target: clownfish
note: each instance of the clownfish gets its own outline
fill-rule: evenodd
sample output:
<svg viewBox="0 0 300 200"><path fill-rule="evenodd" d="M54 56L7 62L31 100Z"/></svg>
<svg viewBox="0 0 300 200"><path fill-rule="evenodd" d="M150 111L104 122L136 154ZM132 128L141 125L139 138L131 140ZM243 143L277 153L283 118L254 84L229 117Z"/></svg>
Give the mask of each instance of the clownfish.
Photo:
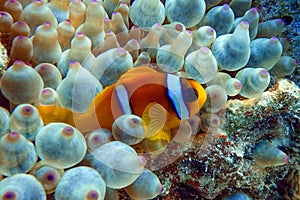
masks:
<svg viewBox="0 0 300 200"><path fill-rule="evenodd" d="M65 108L53 106L37 106L41 116L45 124L56 121L67 123L74 126L82 132L88 132L100 128L105 128L111 130L113 122L120 116L126 114L133 114L142 118L144 125L147 139L151 142L161 140L168 142L170 141L170 130L179 126L182 120L186 120L195 115L200 109L206 101L206 93L203 87L197 81L177 76L172 74L159 72L149 67L141 66L129 70L124 74L120 78L115 84L107 87L101 92L95 96L86 113L77 113Z"/></svg>

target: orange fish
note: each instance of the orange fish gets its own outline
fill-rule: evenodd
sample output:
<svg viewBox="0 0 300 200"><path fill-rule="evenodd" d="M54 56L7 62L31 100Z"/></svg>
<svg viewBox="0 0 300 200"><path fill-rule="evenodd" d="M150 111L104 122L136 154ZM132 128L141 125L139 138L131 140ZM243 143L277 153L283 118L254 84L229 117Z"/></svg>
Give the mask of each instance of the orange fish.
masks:
<svg viewBox="0 0 300 200"><path fill-rule="evenodd" d="M106 128L110 130L115 119L124 114L134 114L141 117L144 122L146 130L146 136L150 137L155 135L162 130L170 130L179 126L181 121L189 118L195 115L200 109L206 101L206 93L202 86L197 81L166 73L161 73L151 68L143 66L134 68L123 74L115 84L107 87L95 97L89 107L87 112L82 114L73 112L65 108L53 107L51 113L48 112L46 106L38 106L38 109L45 123L56 121L64 122L74 126L84 133L99 128Z"/></svg>

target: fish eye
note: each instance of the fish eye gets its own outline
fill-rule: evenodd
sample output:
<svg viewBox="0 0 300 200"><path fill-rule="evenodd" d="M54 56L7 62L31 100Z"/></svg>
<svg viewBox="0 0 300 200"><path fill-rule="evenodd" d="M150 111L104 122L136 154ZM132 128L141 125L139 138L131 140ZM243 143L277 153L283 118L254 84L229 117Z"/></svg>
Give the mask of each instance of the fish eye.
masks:
<svg viewBox="0 0 300 200"><path fill-rule="evenodd" d="M183 91L183 97L185 102L193 102L197 100L198 98L198 91L195 89L191 87L187 88Z"/></svg>

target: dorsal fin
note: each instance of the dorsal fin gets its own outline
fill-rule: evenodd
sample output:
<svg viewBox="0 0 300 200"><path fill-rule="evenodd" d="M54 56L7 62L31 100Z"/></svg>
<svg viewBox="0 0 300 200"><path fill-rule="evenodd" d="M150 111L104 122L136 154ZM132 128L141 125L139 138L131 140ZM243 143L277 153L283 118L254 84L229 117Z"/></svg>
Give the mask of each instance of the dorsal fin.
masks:
<svg viewBox="0 0 300 200"><path fill-rule="evenodd" d="M140 67L135 67L129 70L124 74L121 76L117 83L117 84L121 84L132 81L132 80L136 80L138 77L142 77L146 75L146 74L153 73L160 73L155 70L147 66L138 66Z"/></svg>

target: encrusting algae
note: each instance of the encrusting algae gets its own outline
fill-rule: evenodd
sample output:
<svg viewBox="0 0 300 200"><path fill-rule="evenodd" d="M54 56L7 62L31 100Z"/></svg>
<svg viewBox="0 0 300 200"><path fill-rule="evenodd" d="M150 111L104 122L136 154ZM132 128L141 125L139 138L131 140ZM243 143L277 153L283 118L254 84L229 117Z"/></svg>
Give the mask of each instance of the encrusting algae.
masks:
<svg viewBox="0 0 300 200"><path fill-rule="evenodd" d="M279 191L283 179L291 185L298 180L293 174L299 173L299 88L282 78L299 76L298 60L290 54L289 42L293 40L282 36L282 32L290 25L289 17L280 15L264 20L264 7L257 7L259 1L239 0L163 0L82 0L1 0L0 7L0 85L0 175L5 177L0 181L0 197L5 200L16 199L123 199L228 199L282 199L289 195L290 199L297 199L300 189L294 186L294 192ZM289 124L284 130L284 124Z"/></svg>

